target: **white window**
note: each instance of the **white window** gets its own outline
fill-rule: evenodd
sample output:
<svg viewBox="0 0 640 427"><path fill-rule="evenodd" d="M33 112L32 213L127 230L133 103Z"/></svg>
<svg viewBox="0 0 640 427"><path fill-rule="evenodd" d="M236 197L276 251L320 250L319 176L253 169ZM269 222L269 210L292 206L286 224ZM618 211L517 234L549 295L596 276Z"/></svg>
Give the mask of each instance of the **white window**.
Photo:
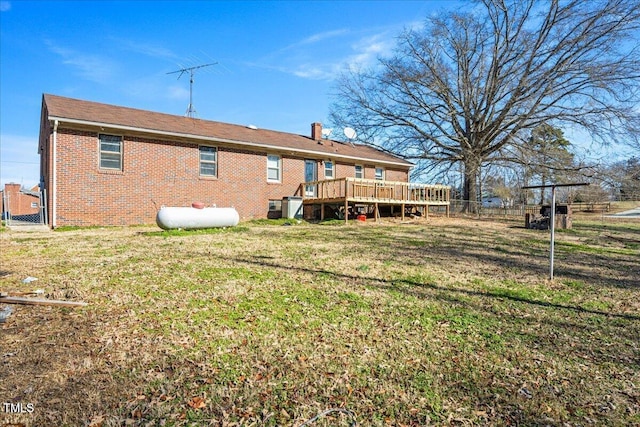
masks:
<svg viewBox="0 0 640 427"><path fill-rule="evenodd" d="M122 137L113 135L99 134L100 156L100 162L99 164L101 169L105 169L122 170Z"/></svg>
<svg viewBox="0 0 640 427"><path fill-rule="evenodd" d="M281 182L281 157L276 155L267 155L267 181L274 182Z"/></svg>
<svg viewBox="0 0 640 427"><path fill-rule="evenodd" d="M384 168L378 167L376 167L375 170L375 179L378 180L384 180L385 178L385 172Z"/></svg>
<svg viewBox="0 0 640 427"><path fill-rule="evenodd" d="M334 165L332 161L326 161L324 162L325 168L325 179L333 179L334 177Z"/></svg>
<svg viewBox="0 0 640 427"><path fill-rule="evenodd" d="M355 165L355 178L364 178L364 169L362 165Z"/></svg>
<svg viewBox="0 0 640 427"><path fill-rule="evenodd" d="M217 177L217 148L208 146L199 146L200 172L200 176Z"/></svg>

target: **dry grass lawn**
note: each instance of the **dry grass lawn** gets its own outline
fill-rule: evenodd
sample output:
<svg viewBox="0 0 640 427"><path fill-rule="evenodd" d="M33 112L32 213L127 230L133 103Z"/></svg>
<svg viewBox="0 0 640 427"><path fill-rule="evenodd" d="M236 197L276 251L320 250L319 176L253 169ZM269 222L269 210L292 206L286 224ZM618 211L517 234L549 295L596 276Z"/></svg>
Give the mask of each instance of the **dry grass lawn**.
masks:
<svg viewBox="0 0 640 427"><path fill-rule="evenodd" d="M0 425L51 426L298 426L328 408L348 408L361 426L488 425L555 426L640 425L640 223L576 222L573 229L556 233L556 281L548 282L548 232L521 229L519 223L433 218L413 224L370 225L250 223L226 230L164 232L152 227L66 230L47 233L0 232L0 291L27 291L42 287L50 298L86 301L88 308L65 308L15 305L7 322L0 326ZM319 419L313 426L349 425L350 417L338 414ZM32 405L33 412L11 413L6 404L13 404ZM38 282L22 284L26 276L38 277Z"/></svg>

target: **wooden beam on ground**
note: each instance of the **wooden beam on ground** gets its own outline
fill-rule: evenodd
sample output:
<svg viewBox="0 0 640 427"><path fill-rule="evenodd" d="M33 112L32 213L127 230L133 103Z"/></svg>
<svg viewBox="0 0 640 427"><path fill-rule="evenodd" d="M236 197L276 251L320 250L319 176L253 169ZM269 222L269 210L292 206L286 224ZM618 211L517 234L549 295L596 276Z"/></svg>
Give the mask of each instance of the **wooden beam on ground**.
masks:
<svg viewBox="0 0 640 427"><path fill-rule="evenodd" d="M0 299L0 303L12 304L35 305L58 306L68 307L87 306L88 304L84 302L80 302L60 300L56 300L33 298L20 297L6 296L2 296Z"/></svg>

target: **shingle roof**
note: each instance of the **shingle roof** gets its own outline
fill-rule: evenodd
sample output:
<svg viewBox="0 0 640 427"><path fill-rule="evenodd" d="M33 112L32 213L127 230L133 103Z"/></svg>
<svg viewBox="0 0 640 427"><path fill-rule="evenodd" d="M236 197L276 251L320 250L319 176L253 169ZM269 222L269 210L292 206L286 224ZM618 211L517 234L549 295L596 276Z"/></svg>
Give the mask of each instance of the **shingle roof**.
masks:
<svg viewBox="0 0 640 427"><path fill-rule="evenodd" d="M49 120L57 119L64 123L65 121L89 125L97 125L131 129L136 131L199 139L212 140L246 146L260 146L327 157L359 159L393 164L408 168L413 165L408 161L381 151L367 145L345 143L322 139L322 145L308 136L264 129L253 129L246 126L179 116L94 102L47 94L43 94L43 102L47 108Z"/></svg>

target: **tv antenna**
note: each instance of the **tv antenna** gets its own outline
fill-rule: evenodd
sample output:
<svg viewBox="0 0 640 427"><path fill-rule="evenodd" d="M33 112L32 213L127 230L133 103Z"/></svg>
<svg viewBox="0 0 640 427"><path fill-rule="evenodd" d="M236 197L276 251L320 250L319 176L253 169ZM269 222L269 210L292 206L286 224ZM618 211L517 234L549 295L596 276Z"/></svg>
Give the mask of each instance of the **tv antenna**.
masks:
<svg viewBox="0 0 640 427"><path fill-rule="evenodd" d="M213 62L215 63L210 63L191 67L187 67L171 72L166 73L169 74L180 73L178 79L186 72L190 72L190 89L189 104L185 114L185 116L189 117L193 117L197 114L192 101L192 93L194 78L194 71L201 68L217 64L217 62Z"/></svg>

